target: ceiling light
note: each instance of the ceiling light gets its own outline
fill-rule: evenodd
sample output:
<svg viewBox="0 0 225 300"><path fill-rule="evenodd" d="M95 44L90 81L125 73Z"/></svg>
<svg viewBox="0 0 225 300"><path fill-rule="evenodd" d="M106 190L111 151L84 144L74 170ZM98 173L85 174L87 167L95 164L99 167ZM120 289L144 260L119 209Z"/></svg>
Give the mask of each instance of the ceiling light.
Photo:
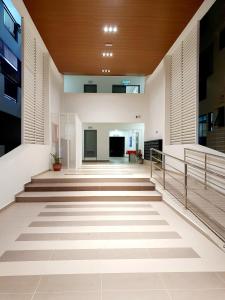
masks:
<svg viewBox="0 0 225 300"><path fill-rule="evenodd" d="M106 43L105 46L108 47L112 47L112 43Z"/></svg>
<svg viewBox="0 0 225 300"><path fill-rule="evenodd" d="M113 53L111 52L103 52L102 55L104 57L112 57L113 55Z"/></svg>
<svg viewBox="0 0 225 300"><path fill-rule="evenodd" d="M117 26L113 26L111 25L107 26L106 24L106 27L105 25L103 29L105 33L116 33L118 30Z"/></svg>
<svg viewBox="0 0 225 300"><path fill-rule="evenodd" d="M102 73L110 73L112 71L109 69L102 69Z"/></svg>

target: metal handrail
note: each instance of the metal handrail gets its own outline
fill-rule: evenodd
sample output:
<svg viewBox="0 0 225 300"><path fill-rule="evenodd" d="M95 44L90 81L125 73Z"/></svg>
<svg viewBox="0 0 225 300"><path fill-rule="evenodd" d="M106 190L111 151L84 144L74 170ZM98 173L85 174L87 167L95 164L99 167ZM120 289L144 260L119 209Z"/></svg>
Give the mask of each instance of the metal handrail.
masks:
<svg viewBox="0 0 225 300"><path fill-rule="evenodd" d="M204 180L205 188L209 187L208 186L208 180L207 175L212 175L218 177L222 178L220 179L225 179L225 175L224 174L225 170L222 166L218 166L214 164L208 162L209 158L212 157L224 161L225 164L225 157L224 157L221 155L213 154L206 152L204 152L197 150L189 148L184 148L184 160L187 161L186 158L190 156L187 156L187 152L191 152L198 153L202 155L204 160L202 162L204 165ZM219 172L217 169L217 173L215 170L209 170L208 166L211 166L224 171L219 173ZM216 186L220 188L221 189L225 190L225 187L220 186L216 184L213 185ZM194 158L192 159L198 161L198 159Z"/></svg>
<svg viewBox="0 0 225 300"><path fill-rule="evenodd" d="M193 183L197 182L201 184L205 189L209 189L215 191L219 196L219 194L224 198L225 185L224 183L225 177L224 173L216 170L212 170L207 168L207 154L203 152L197 150L195 151L204 155L203 165L201 165L187 161L186 158L182 159L155 149L151 147L150 151L151 171L151 179L153 176L153 171L156 167L156 160L161 163L160 169L162 172L162 182L160 179L160 184L171 193L174 194L173 189L171 192L168 186L167 188L166 181L166 171L168 176L173 178L177 180L177 178L171 176L170 172L173 168L180 173L179 175L183 176L183 182L178 180L179 184L182 184L179 188L179 194L174 195L183 205L184 203L185 208L190 210L203 222L218 236L225 241L225 235L219 231L217 225L212 225L210 221L211 219L210 215L208 218L202 217L202 212L204 216L204 210L195 211L188 201L188 191L193 192L200 196L197 189L192 187L194 185L188 186L188 178L194 180ZM181 164L180 170L172 166L171 162L167 163L166 158L170 158ZM224 160L225 162L225 157L217 155L212 155ZM156 153L161 155L156 156ZM198 175L200 171L201 176ZM217 205L216 205L219 209L221 208ZM155 179L159 182L158 178ZM168 185L170 182L168 180ZM196 173L193 171L196 170ZM204 192L203 195L204 198Z"/></svg>
<svg viewBox="0 0 225 300"><path fill-rule="evenodd" d="M225 157L224 156L211 153L205 152L199 150L188 148L184 148L184 151L187 151L185 150L196 152L202 154L206 154L212 156L217 157L221 159L221 158L225 160Z"/></svg>
<svg viewBox="0 0 225 300"><path fill-rule="evenodd" d="M150 151L154 151L162 155L163 156L167 156L173 159L177 160L185 165L186 164L191 167L198 169L201 171L205 171L210 174L221 178L225 179L225 175L219 173L200 166L186 161L171 155L158 150L153 148L151 148ZM151 155L151 157L155 157L153 156ZM159 161L162 162L162 160Z"/></svg>

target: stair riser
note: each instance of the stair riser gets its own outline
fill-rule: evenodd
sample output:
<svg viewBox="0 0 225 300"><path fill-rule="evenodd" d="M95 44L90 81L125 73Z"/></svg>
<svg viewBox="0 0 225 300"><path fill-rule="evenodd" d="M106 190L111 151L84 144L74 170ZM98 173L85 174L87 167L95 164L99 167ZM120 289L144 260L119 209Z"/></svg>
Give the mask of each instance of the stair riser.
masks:
<svg viewBox="0 0 225 300"><path fill-rule="evenodd" d="M80 196L56 197L34 197L23 197L17 196L16 198L16 202L74 202L79 201L77 202L88 201L161 201L162 199L160 195L155 195L153 196L86 196L80 197Z"/></svg>
<svg viewBox="0 0 225 300"><path fill-rule="evenodd" d="M33 178L32 181L32 183L82 183L93 182L91 183L98 182L150 182L150 179L148 178L36 178L38 179Z"/></svg>
<svg viewBox="0 0 225 300"><path fill-rule="evenodd" d="M33 192L38 191L36 192L57 191L151 191L155 190L154 186L107 186L95 187L91 186L81 187L35 187L29 186L31 187L25 187L25 191L28 192Z"/></svg>

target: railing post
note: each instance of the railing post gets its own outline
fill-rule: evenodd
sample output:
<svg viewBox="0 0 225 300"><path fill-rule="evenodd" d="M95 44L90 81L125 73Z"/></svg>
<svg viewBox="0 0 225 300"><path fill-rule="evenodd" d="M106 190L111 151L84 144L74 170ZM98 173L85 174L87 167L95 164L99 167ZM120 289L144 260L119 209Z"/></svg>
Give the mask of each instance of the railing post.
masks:
<svg viewBox="0 0 225 300"><path fill-rule="evenodd" d="M184 196L185 206L186 210L188 208L187 197L187 190L188 186L187 179L187 163L185 163L184 166Z"/></svg>
<svg viewBox="0 0 225 300"><path fill-rule="evenodd" d="M204 186L206 190L207 188L207 155L205 152L204 161Z"/></svg>
<svg viewBox="0 0 225 300"><path fill-rule="evenodd" d="M165 182L165 154L162 154L162 163L163 177L163 188L164 190L166 185Z"/></svg>

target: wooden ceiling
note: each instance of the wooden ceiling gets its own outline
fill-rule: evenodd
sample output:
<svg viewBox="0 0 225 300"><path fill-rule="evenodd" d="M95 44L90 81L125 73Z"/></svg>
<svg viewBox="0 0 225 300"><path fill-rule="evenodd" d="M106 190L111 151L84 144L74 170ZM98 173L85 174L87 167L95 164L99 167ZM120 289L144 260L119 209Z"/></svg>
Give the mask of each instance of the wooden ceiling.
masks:
<svg viewBox="0 0 225 300"><path fill-rule="evenodd" d="M144 75L151 74L200 6L203 0L62 0L23 0L26 6L60 72L67 74L98 75L102 75L102 69L111 69L110 75ZM114 54L112 58L106 58L102 57L102 52L106 50L105 43L112 43L112 48L110 49ZM113 34L105 33L103 30L104 25L112 25L118 25L118 32Z"/></svg>

